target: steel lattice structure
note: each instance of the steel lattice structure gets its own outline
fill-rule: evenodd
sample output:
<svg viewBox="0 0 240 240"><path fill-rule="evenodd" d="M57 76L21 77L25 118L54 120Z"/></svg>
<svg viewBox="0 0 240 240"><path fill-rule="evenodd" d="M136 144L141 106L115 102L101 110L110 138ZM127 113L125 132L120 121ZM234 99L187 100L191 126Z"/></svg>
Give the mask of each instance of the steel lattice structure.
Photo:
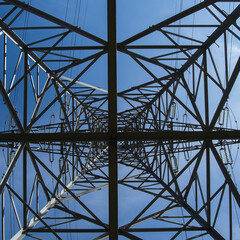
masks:
<svg viewBox="0 0 240 240"><path fill-rule="evenodd" d="M117 42L116 11L116 0L106 0L107 16L107 38L102 38L80 28L56 13L46 13L35 5L15 0L1 0L0 5L0 59L1 125L0 129L1 165L1 239L119 239L239 239L240 194L237 188L239 169L238 149L240 133L237 129L237 121L230 108L232 99L231 94L239 81L240 61L239 55L240 43L240 1L217 0L189 1L181 11L122 41ZM132 85L119 86L124 80L119 75L117 56L135 65L140 74L135 73L136 79L132 79ZM125 77L129 72L125 69Z"/></svg>

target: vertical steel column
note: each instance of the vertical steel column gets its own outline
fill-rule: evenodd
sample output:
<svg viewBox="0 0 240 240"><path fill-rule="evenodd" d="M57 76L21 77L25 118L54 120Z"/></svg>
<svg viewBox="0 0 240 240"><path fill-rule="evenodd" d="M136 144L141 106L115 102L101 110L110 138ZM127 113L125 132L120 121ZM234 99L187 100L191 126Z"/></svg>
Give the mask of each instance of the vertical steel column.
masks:
<svg viewBox="0 0 240 240"><path fill-rule="evenodd" d="M75 159L74 158L74 143L72 143L72 182L74 180L75 176L74 171L75 173L75 168L73 166L75 166L74 163ZM74 97L71 98L72 102L72 131L74 131L74 119L75 121L74 115L75 117L74 110L75 112L74 108L75 110L74 101Z"/></svg>
<svg viewBox="0 0 240 240"><path fill-rule="evenodd" d="M2 227L1 225L2 232L1 234L2 240L5 240L5 200L4 191L3 189L2 196L2 201L1 206L2 204L1 209L2 207L1 211L2 209L1 219L2 217L2 224L1 222Z"/></svg>
<svg viewBox="0 0 240 240"><path fill-rule="evenodd" d="M207 67L207 51L205 51L203 55L203 61L204 77L204 94L205 100L204 98L205 104L205 125L208 131L209 127L209 106L208 89L208 84Z"/></svg>
<svg viewBox="0 0 240 240"><path fill-rule="evenodd" d="M233 230L232 225L232 194L230 188L229 189L229 240L232 240L233 239L233 235L232 228Z"/></svg>
<svg viewBox="0 0 240 240"><path fill-rule="evenodd" d="M28 85L27 81L28 81L27 73L28 67L28 54L26 50L25 50L24 69L24 82L23 107L23 125L24 131L26 131L27 125L27 102L28 100L27 96L28 92ZM27 150L26 145L23 150L23 200L26 204L27 202ZM25 229L27 226L27 208L25 204L23 206L23 228Z"/></svg>
<svg viewBox="0 0 240 240"><path fill-rule="evenodd" d="M225 81L226 87L227 87L229 79L228 68L228 56L227 41L227 34L225 30L224 35L224 47L225 63Z"/></svg>
<svg viewBox="0 0 240 240"><path fill-rule="evenodd" d="M6 89L6 76L7 60L7 37L8 36L4 35L4 44L3 59L3 84L5 91Z"/></svg>
<svg viewBox="0 0 240 240"><path fill-rule="evenodd" d="M36 87L37 97L39 97L39 65L37 65L37 86Z"/></svg>
<svg viewBox="0 0 240 240"><path fill-rule="evenodd" d="M211 199L210 201L211 195L211 190L210 185L211 187L210 176L210 157L209 140L207 140L206 143L206 180L207 198L207 221L210 228L211 222ZM204 78L204 86L205 104L205 126L206 126L205 130L209 130L209 106L208 89L208 85L207 66L207 51L205 51L203 55L203 60Z"/></svg>
<svg viewBox="0 0 240 240"><path fill-rule="evenodd" d="M109 204L109 240L118 240L118 184L117 161L117 143L116 139L117 129L117 82L116 53L117 49L116 40L116 0L108 0L108 122L109 132L111 136L111 140L109 142Z"/></svg>

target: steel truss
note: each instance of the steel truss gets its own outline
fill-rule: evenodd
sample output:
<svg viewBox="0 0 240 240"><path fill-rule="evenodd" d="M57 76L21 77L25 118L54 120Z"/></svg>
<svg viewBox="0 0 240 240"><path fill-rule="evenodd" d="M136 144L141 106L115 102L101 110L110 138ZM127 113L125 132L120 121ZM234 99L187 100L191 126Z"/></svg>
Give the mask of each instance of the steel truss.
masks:
<svg viewBox="0 0 240 240"><path fill-rule="evenodd" d="M130 239L212 239L237 239L239 231L240 195L237 186L239 179L233 176L239 173L239 161L236 157L240 137L235 118L230 109L231 92L239 79L240 64L239 51L233 57L232 46L239 50L239 33L240 1L207 0L192 4L177 14L121 42L116 41L116 0L107 1L107 39L103 39L57 17L42 11L32 5L16 0L1 0L0 5L1 79L0 83L2 119L0 139L2 177L0 186L1 202L1 239L76 239L79 235L86 239L117 239L121 236ZM117 54L128 56L143 73L143 79L133 86L117 92ZM99 87L83 79L92 70L94 78L99 78L97 64L105 61L105 71L108 77L103 79L106 84ZM229 2L234 6L230 11ZM182 31L188 28L195 31ZM79 38L84 39L80 45Z"/></svg>

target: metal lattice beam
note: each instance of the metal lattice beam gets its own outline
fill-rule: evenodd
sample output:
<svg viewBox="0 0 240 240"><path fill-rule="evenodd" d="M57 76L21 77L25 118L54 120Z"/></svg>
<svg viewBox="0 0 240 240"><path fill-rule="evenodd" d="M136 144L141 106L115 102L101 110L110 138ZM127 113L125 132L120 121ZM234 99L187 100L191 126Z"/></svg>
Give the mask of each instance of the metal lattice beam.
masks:
<svg viewBox="0 0 240 240"><path fill-rule="evenodd" d="M0 183L1 205L1 239L60 239L84 237L91 239L117 239L121 236L130 239L162 238L167 239L236 239L239 231L240 195L237 186L239 181L238 158L240 132L237 126L238 114L232 112L231 108L238 100L232 101L231 95L239 79L240 64L239 49L239 26L240 8L239 1L221 0L208 0L191 3L184 2L181 11L136 34L117 42L117 1L107 0L106 5L106 40L76 25L73 19L67 20L55 13L46 13L35 5L15 0L1 0L0 5L0 59L2 67L0 71L0 106L2 111L0 128L1 172L3 176ZM128 78L128 67L134 65L134 74L131 84ZM126 61L124 69L119 69L122 61ZM120 77L123 72L127 75L127 80ZM6 223L11 221L11 231ZM225 221L224 229L222 222L223 217Z"/></svg>

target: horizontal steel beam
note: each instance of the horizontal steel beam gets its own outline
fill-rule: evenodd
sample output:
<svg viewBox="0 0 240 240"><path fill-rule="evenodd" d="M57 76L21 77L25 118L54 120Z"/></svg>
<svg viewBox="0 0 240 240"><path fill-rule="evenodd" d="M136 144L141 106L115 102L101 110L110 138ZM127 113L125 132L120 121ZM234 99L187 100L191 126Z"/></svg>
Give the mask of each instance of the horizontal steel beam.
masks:
<svg viewBox="0 0 240 240"><path fill-rule="evenodd" d="M82 229L78 228L80 229L54 229L55 232L62 233L94 233L107 232L107 230L105 229ZM41 228L37 229L31 229L26 231L29 232L41 232L39 233L46 232L44 233L48 232L52 232L48 229L44 228Z"/></svg>
<svg viewBox="0 0 240 240"><path fill-rule="evenodd" d="M179 45L180 46L173 45L129 45L121 47L121 44L118 48L118 50L121 50L119 51L126 49L179 49L179 46L182 48L187 49L194 49L199 48L203 45Z"/></svg>
<svg viewBox="0 0 240 240"><path fill-rule="evenodd" d="M167 228L132 228L124 230L128 232L173 232L180 231L183 229L180 227L174 227L170 228L171 227ZM189 227L183 230L186 231L205 231L208 230L202 227Z"/></svg>
<svg viewBox="0 0 240 240"><path fill-rule="evenodd" d="M107 50L108 49L104 46L63 46L59 47L33 47L27 48L33 51L59 51L76 50L103 50L103 49Z"/></svg>
<svg viewBox="0 0 240 240"><path fill-rule="evenodd" d="M62 133L8 133L0 134L0 142L30 142L34 143L41 142L67 142L90 141L132 141L136 140L141 141L155 141L159 140L163 141L172 140L186 140L193 141L210 140L233 139L240 139L240 130L233 130L229 131L220 130L216 131L167 131L145 132L129 132L113 134L107 133Z"/></svg>

